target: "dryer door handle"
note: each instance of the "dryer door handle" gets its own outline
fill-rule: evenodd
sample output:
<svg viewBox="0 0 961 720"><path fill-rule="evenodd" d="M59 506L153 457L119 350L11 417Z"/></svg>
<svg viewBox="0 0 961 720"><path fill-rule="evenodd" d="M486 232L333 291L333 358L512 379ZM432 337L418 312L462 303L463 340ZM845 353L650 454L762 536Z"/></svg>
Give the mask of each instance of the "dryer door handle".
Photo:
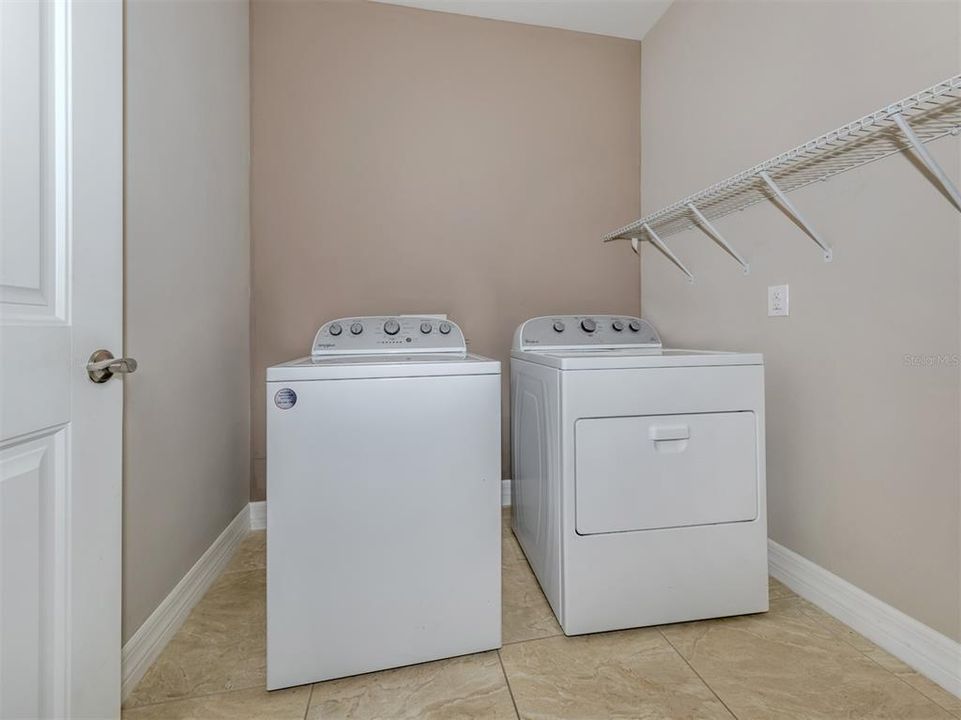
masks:
<svg viewBox="0 0 961 720"><path fill-rule="evenodd" d="M673 426L651 426L649 429L649 439L655 442L662 441L667 441L686 440L690 438L690 429L688 425L675 425Z"/></svg>

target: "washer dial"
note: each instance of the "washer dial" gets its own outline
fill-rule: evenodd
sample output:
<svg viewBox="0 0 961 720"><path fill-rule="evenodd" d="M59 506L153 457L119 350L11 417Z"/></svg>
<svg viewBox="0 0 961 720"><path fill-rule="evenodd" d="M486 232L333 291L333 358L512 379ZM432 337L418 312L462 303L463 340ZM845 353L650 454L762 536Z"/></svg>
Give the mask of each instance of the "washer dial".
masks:
<svg viewBox="0 0 961 720"><path fill-rule="evenodd" d="M343 330L342 326L338 323L334 322L329 327L329 334L336 337L342 334Z"/></svg>
<svg viewBox="0 0 961 720"><path fill-rule="evenodd" d="M439 329L440 333L445 335L450 333L452 328L449 322L440 322L438 330Z"/></svg>
<svg viewBox="0 0 961 720"><path fill-rule="evenodd" d="M400 330L400 326L398 322L393 319L388 319L384 324L383 328L385 333L392 336L397 334Z"/></svg>
<svg viewBox="0 0 961 720"><path fill-rule="evenodd" d="M634 332L638 332L641 328L641 323L637 320L631 320L629 324L630 330Z"/></svg>
<svg viewBox="0 0 961 720"><path fill-rule="evenodd" d="M553 324L554 331L560 333L564 331L566 327L564 322L559 320L555 320Z"/></svg>
<svg viewBox="0 0 961 720"><path fill-rule="evenodd" d="M360 335L363 331L364 328L362 323L358 322L351 323L350 330L351 334L356 335Z"/></svg>
<svg viewBox="0 0 961 720"><path fill-rule="evenodd" d="M590 318L586 318L581 321L580 326L585 332L592 333L596 330L596 322Z"/></svg>
<svg viewBox="0 0 961 720"><path fill-rule="evenodd" d="M430 334L432 331L432 325L428 322L423 322L420 326L420 331L424 334Z"/></svg>
<svg viewBox="0 0 961 720"><path fill-rule="evenodd" d="M620 332L624 330L625 326L623 321L619 319L615 319L612 323L612 327L616 332Z"/></svg>

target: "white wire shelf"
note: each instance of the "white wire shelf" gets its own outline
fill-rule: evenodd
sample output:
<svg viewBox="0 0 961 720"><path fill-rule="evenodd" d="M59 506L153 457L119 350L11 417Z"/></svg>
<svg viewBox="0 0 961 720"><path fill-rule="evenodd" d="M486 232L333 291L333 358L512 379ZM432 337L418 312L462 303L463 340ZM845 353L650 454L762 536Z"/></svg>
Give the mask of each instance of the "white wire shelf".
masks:
<svg viewBox="0 0 961 720"><path fill-rule="evenodd" d="M749 265L710 222L764 201L775 201L787 213L792 216L820 247L826 260L831 260L832 251L785 194L911 148L931 174L932 178L961 210L961 195L924 147L926 143L942 137L961 133L961 75L957 75L726 179L604 236L603 241L630 240L636 252L639 241L650 241L693 280L692 275L664 244L663 239L696 227L701 228L731 254L747 273Z"/></svg>

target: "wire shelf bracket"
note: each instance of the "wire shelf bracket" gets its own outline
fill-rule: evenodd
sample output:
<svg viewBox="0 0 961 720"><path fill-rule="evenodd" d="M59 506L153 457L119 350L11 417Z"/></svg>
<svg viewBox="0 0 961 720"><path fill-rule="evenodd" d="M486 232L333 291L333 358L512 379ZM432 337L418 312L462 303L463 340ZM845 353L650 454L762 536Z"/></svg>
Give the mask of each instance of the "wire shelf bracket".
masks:
<svg viewBox="0 0 961 720"><path fill-rule="evenodd" d="M650 242L654 245L676 266L686 275L689 281L693 283L694 279L693 274L667 246L662 240L646 223L643 228L649 238ZM638 252L638 242L641 238L631 238L631 244L635 252Z"/></svg>
<svg viewBox="0 0 961 720"><path fill-rule="evenodd" d="M742 267L744 274L750 273L750 265L729 243L693 203L688 203L687 207L696 219L702 230L724 248Z"/></svg>
<svg viewBox="0 0 961 720"><path fill-rule="evenodd" d="M826 262L830 262L833 258L833 252L831 247L825 242L821 238L817 232L803 216L794 204L774 181L766 171L760 171L759 176L767 185L774 194L784 209L801 227L821 249Z"/></svg>
<svg viewBox="0 0 961 720"><path fill-rule="evenodd" d="M961 210L961 194L944 172L942 168L930 154L913 130L907 120L900 114L893 114L892 118L911 145L916 155L948 195L958 210Z"/></svg>
<svg viewBox="0 0 961 720"><path fill-rule="evenodd" d="M734 257L747 274L751 268L718 231L713 221L758 203L775 201L819 246L827 262L833 258L833 250L788 197L788 193L901 152L912 151L940 190L961 210L961 194L924 145L945 136L961 134L961 74L948 79L854 121L691 195L604 236L603 241L630 240L634 249L645 235L663 252L665 238L695 228L700 228Z"/></svg>

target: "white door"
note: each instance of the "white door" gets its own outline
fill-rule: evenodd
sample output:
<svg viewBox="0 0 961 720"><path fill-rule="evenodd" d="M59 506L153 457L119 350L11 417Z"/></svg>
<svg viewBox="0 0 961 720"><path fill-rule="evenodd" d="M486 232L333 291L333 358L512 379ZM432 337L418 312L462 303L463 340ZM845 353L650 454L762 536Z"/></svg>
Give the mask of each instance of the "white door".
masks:
<svg viewBox="0 0 961 720"><path fill-rule="evenodd" d="M121 0L0 0L0 718L118 717L120 689L121 447L123 385L117 378L99 385L90 381L85 367L91 352L103 348L119 355L122 348L122 9Z"/></svg>

